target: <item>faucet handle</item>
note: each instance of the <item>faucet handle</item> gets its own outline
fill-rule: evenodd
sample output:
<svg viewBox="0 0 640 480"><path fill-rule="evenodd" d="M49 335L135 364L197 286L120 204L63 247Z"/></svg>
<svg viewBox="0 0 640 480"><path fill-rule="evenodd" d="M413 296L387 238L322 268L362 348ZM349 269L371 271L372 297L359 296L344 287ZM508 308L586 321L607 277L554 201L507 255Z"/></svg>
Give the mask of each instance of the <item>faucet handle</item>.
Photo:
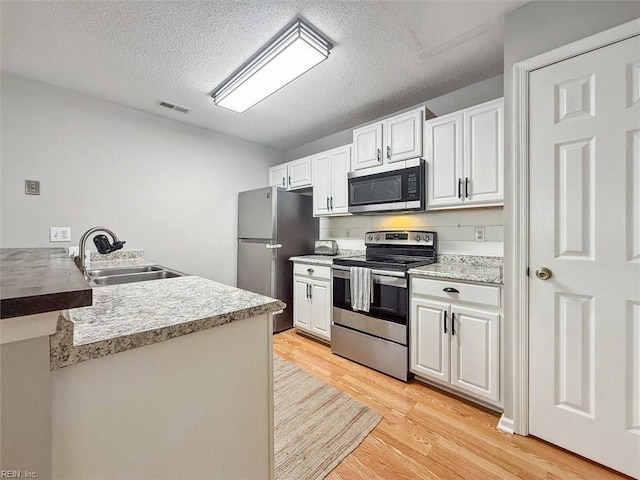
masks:
<svg viewBox="0 0 640 480"><path fill-rule="evenodd" d="M111 252L111 245L106 235L100 234L102 235L97 235L92 239L97 249L100 254L106 254Z"/></svg>
<svg viewBox="0 0 640 480"><path fill-rule="evenodd" d="M112 250L110 251L115 251L123 248L123 245L127 242L123 240L121 241L117 241L112 244Z"/></svg>
<svg viewBox="0 0 640 480"><path fill-rule="evenodd" d="M115 241L112 245L106 235L101 234L94 237L93 241L97 249L100 254L107 254L115 251L121 249L126 241Z"/></svg>

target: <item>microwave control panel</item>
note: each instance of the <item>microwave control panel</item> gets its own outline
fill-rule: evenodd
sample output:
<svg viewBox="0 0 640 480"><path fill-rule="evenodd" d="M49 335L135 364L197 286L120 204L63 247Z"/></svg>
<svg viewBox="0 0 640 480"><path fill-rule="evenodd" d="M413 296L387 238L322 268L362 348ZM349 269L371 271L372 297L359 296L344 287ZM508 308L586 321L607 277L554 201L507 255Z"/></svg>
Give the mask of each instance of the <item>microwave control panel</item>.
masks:
<svg viewBox="0 0 640 480"><path fill-rule="evenodd" d="M418 177L417 173L412 172L407 175L407 191L408 199L413 199L419 197L418 184Z"/></svg>

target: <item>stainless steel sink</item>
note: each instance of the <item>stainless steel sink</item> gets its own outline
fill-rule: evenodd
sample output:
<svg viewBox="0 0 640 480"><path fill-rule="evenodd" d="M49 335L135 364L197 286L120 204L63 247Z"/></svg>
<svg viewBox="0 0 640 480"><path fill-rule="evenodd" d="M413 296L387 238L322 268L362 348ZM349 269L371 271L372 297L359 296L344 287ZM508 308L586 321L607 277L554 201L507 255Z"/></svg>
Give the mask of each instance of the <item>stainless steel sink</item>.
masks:
<svg viewBox="0 0 640 480"><path fill-rule="evenodd" d="M166 269L157 265L148 265L146 266L125 267L119 268L109 268L90 270L87 271L87 275L91 278L96 277L129 274L161 271Z"/></svg>
<svg viewBox="0 0 640 480"><path fill-rule="evenodd" d="M96 269L87 271L90 286L102 286L115 285L178 277L186 276L186 274L158 265L150 265L146 266Z"/></svg>

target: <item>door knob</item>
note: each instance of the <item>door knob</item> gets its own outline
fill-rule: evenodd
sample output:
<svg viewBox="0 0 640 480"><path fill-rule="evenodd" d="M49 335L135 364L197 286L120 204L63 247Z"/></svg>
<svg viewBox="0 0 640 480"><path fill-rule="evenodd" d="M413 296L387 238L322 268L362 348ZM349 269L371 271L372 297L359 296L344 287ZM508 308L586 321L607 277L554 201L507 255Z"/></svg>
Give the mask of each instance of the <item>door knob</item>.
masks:
<svg viewBox="0 0 640 480"><path fill-rule="evenodd" d="M540 267L542 268L537 269L535 273L538 278L542 280L547 280L551 278L552 274L551 270L545 267Z"/></svg>

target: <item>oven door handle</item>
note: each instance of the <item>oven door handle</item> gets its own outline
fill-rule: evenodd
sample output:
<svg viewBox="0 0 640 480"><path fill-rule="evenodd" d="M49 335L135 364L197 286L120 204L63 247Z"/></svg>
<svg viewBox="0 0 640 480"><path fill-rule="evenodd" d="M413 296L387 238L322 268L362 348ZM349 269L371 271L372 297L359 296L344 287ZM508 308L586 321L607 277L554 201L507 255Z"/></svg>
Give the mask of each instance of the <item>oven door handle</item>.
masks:
<svg viewBox="0 0 640 480"><path fill-rule="evenodd" d="M387 272L376 270L372 270L372 275L374 284L380 284L403 288L407 288L407 278L400 272ZM350 271L349 267L339 267L333 266L333 274L334 278L338 278L350 280Z"/></svg>
<svg viewBox="0 0 640 480"><path fill-rule="evenodd" d="M384 270L372 269L372 273L374 276L396 277L401 278L406 278L405 272L395 271L388 271ZM350 268L349 266L335 265L335 264L331 267L334 272L334 276L338 276L340 278L349 278ZM346 275L340 275L335 272L346 272Z"/></svg>

